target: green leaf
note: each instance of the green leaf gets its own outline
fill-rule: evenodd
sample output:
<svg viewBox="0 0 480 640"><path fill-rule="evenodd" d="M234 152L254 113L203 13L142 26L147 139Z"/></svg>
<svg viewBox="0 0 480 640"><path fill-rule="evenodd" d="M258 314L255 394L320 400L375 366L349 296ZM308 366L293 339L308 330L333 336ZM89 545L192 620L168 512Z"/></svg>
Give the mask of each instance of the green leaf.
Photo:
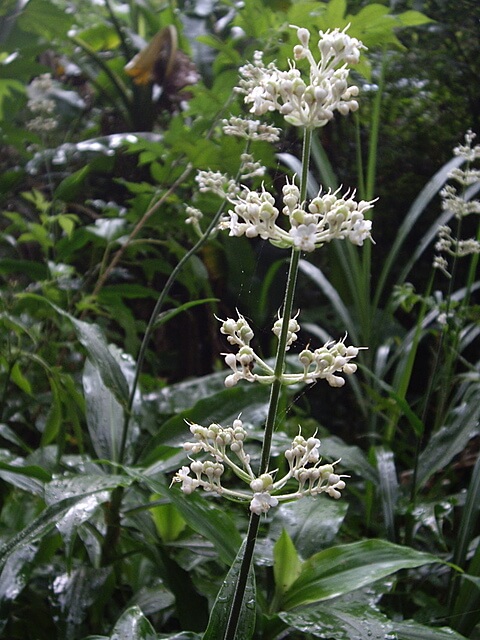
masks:
<svg viewBox="0 0 480 640"><path fill-rule="evenodd" d="M157 636L153 628L138 606L132 606L124 612L117 622L109 639L110 640L156 640Z"/></svg>
<svg viewBox="0 0 480 640"><path fill-rule="evenodd" d="M90 518L98 506L108 501L112 490L120 486L127 487L133 480L127 476L92 474L86 475L67 475L54 479L49 483L45 485L45 500L47 504L52 506L59 502L75 497L76 501L64 514L57 517L55 524L56 528L61 534L67 547L67 555L70 550L78 527Z"/></svg>
<svg viewBox="0 0 480 640"><path fill-rule="evenodd" d="M216 298L206 298L188 302L183 304L178 307L166 311L158 315L155 322L155 328L169 321L177 315L193 307L204 304L214 303L220 301Z"/></svg>
<svg viewBox="0 0 480 640"><path fill-rule="evenodd" d="M17 361L12 368L10 374L11 379L21 390L30 395L32 394L32 390L31 385L29 381L23 374L20 368L19 362Z"/></svg>
<svg viewBox="0 0 480 640"><path fill-rule="evenodd" d="M78 637L78 629L82 622L86 619L89 607L102 597L102 592L105 588L105 584L112 571L112 567L100 567L80 566L61 576L61 580L57 582L50 596L52 603L55 608L55 620L59 636L66 639Z"/></svg>
<svg viewBox="0 0 480 640"><path fill-rule="evenodd" d="M349 506L344 500L336 501L323 496L318 499L299 500L279 505L275 510L270 530L272 536L274 536L279 527L284 528L292 539L296 548L303 558L308 558L326 547L331 546L345 518Z"/></svg>
<svg viewBox="0 0 480 640"><path fill-rule="evenodd" d="M85 365L82 379L86 404L86 417L89 434L96 454L99 458L104 458L114 462L119 462L119 455L124 424L124 412L122 407L108 387L104 383L98 370L88 358Z"/></svg>
<svg viewBox="0 0 480 640"><path fill-rule="evenodd" d="M460 390L456 398L458 405L449 414L447 424L434 433L424 450L419 458L417 477L418 487L422 487L435 473L447 467L455 456L463 450L470 439L479 433L480 404L478 400L478 385L473 384L466 390Z"/></svg>
<svg viewBox="0 0 480 640"><path fill-rule="evenodd" d="M293 612L282 612L278 615L284 622L300 632L320 638L335 638L335 640L384 640L390 638L391 624L387 617L374 607L363 603L349 602L337 602L327 605L317 604L314 609L310 608Z"/></svg>
<svg viewBox="0 0 480 640"><path fill-rule="evenodd" d="M116 29L106 23L101 23L83 30L76 35L81 38L82 41L86 42L94 52L117 49L120 43L120 38Z"/></svg>
<svg viewBox="0 0 480 640"><path fill-rule="evenodd" d="M51 474L41 467L36 465L26 465L22 466L18 465L18 459L15 460L15 465L0 461L0 469L7 470L11 473L22 475L32 478L36 479L42 482L49 482L51 479Z"/></svg>
<svg viewBox="0 0 480 640"><path fill-rule="evenodd" d="M245 542L241 547L219 591L211 613L208 626L202 640L218 640L224 637L228 622L232 603L243 557L245 545ZM255 578L253 564L249 571L237 629L235 636L235 640L252 640L255 625L256 606L255 593Z"/></svg>
<svg viewBox="0 0 480 640"><path fill-rule="evenodd" d="M34 565L33 561L37 551L37 547L32 544L27 544L18 549L8 557L8 559L0 573L0 605L6 601L11 601L15 599L27 583L29 576Z"/></svg>
<svg viewBox="0 0 480 640"><path fill-rule="evenodd" d="M284 528L274 547L273 553L274 563L273 567L275 582L275 593L277 597L281 597L298 577L300 573L302 565L302 561L298 555L292 540Z"/></svg>
<svg viewBox="0 0 480 640"><path fill-rule="evenodd" d="M193 530L202 535L213 544L222 561L230 565L236 556L239 547L241 543L241 537L234 521L225 508L216 505L196 493L187 496L177 489L169 489L165 483L157 478L152 478L142 474L135 470L126 468L126 471L138 480L144 483L154 492L159 494L173 503L187 523Z"/></svg>
<svg viewBox="0 0 480 640"><path fill-rule="evenodd" d="M87 165L63 179L54 191L54 198L60 200L67 202L75 199L83 188L84 187L84 183L91 170L90 166Z"/></svg>
<svg viewBox="0 0 480 640"><path fill-rule="evenodd" d="M54 380L50 378L51 394L52 392L51 401L51 405L46 420L41 440L41 445L45 446L53 442L57 436L62 422L63 416L61 396L58 386Z"/></svg>
<svg viewBox="0 0 480 640"><path fill-rule="evenodd" d="M17 80L12 79L8 78L0 78L0 121L3 121L5 118L5 113L4 109L8 98L11 98L14 94L16 92L23 94L25 93L25 87L22 83Z"/></svg>
<svg viewBox="0 0 480 640"><path fill-rule="evenodd" d="M259 426L264 422L268 408L268 398L269 390L267 386L246 384L227 389L200 400L190 409L184 411L163 423L157 435L152 439L141 463L145 467L157 460L157 447L167 444L172 446L181 445L189 436L189 431L185 421L210 424L214 415L215 421L222 424L231 424L241 412L243 422ZM208 380L203 380L201 384L197 386L198 380L192 383L192 394L183 397L180 402L194 403L196 396L196 391L202 388L208 388ZM175 389L188 389L188 382L183 385L178 385ZM172 397L167 388L163 397ZM225 372L219 377L224 379Z"/></svg>
<svg viewBox="0 0 480 640"><path fill-rule="evenodd" d="M64 37L72 23L74 14L62 10L53 3L47 0L29 0L29 3L23 3L24 8L18 19L18 27L29 35L34 34L41 36L47 40L47 42L52 40L55 36Z"/></svg>
<svg viewBox="0 0 480 640"><path fill-rule="evenodd" d="M2 567L11 555L45 535L55 528L57 522L66 512L81 499L76 496L65 499L55 503L43 511L39 517L35 519L32 523L14 536L0 547L0 567Z"/></svg>
<svg viewBox="0 0 480 640"><path fill-rule="evenodd" d="M381 505L383 513L383 517L388 539L394 542L396 537L395 522L395 518L396 506L398 498L398 483L393 452L382 447L376 447L375 454L379 479L379 484L378 488L381 501Z"/></svg>
<svg viewBox="0 0 480 640"><path fill-rule="evenodd" d="M319 552L304 563L300 576L291 586L285 595L282 603L284 609L288 610L298 606L329 599L342 595L363 587L402 569L413 568L426 564L444 562L429 554L420 552L408 547L404 547L380 540L366 540L355 543L335 547Z"/></svg>
<svg viewBox="0 0 480 640"><path fill-rule="evenodd" d="M406 11L395 15L396 20L404 27L408 27L417 26L433 22L433 20L424 14L418 11L414 10L408 10Z"/></svg>
<svg viewBox="0 0 480 640"><path fill-rule="evenodd" d="M397 640L466 640L464 636L447 627L430 627L414 621L406 621L398 622L392 621L392 629L396 634Z"/></svg>
<svg viewBox="0 0 480 640"><path fill-rule="evenodd" d="M47 303L61 315L69 320L73 325L79 340L87 351L90 359L97 369L106 387L111 391L123 408L128 406L129 391L128 384L120 366L110 351L103 334L98 326L94 324L90 324L75 318L70 314L57 306L44 297L34 294L22 294L18 296L24 299L32 299L37 300L43 303Z"/></svg>
<svg viewBox="0 0 480 640"><path fill-rule="evenodd" d="M180 534L185 528L186 522L175 505L169 503L152 507L150 510L151 515L158 533L162 541L167 544L176 540ZM153 494L150 499L153 501L161 497L160 494Z"/></svg>

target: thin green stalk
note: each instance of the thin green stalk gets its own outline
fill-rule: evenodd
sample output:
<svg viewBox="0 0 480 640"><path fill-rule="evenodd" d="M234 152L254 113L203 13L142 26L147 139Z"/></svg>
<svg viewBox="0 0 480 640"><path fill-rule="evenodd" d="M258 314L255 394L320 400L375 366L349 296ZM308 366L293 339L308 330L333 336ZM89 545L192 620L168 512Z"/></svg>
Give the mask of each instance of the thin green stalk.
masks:
<svg viewBox="0 0 480 640"><path fill-rule="evenodd" d="M196 254L199 250L208 240L212 232L216 227L225 208L226 200L224 200L202 236L196 243L181 259L172 271L158 298L145 331L141 345L137 361L134 378L125 415L124 423L121 442L119 453L119 459L120 463L123 461L128 435L133 403L149 342L155 327L158 316L169 292L178 275L192 256ZM249 142L247 142L245 152L248 153L249 149Z"/></svg>
<svg viewBox="0 0 480 640"><path fill-rule="evenodd" d="M427 302L432 290L434 277L434 271L432 271L429 282L427 287L416 323L415 332L408 352L408 356L401 370L400 378L397 384L397 375L394 381L395 388L394 389L396 393L401 399L405 399L410 383L422 331L422 326L428 307ZM391 448L395 433L401 414L400 406L397 403L391 414L390 419L385 432L385 443ZM415 484L416 468L419 452L418 450L415 457L414 474L414 480L413 485ZM418 437L418 442L422 439Z"/></svg>
<svg viewBox="0 0 480 640"><path fill-rule="evenodd" d="M372 116L371 121L365 187L364 199L368 200L372 200L374 196L377 167L377 156L379 135L381 118L381 106L385 80L386 56L384 51L382 58L378 87L373 104ZM361 272L361 286L362 300L358 310L360 323L362 328L361 335L366 344L372 344L372 337L373 333L376 308L372 306L371 297L371 265L372 243L367 242L363 248L361 260L362 269Z"/></svg>
<svg viewBox="0 0 480 640"><path fill-rule="evenodd" d="M259 475L267 472L270 458L272 439L276 421L279 401L282 384L281 377L284 372L288 333L288 327L292 312L300 255L298 250L292 249L284 301L282 311L282 325L277 350L274 370L275 379L272 385L262 447ZM245 549L230 610L229 617L223 640L235 640L248 578L253 557L260 520L260 515L251 513L247 535ZM302 170L300 190L301 202L305 200L307 192L307 183L312 132L306 128L304 135L302 157Z"/></svg>

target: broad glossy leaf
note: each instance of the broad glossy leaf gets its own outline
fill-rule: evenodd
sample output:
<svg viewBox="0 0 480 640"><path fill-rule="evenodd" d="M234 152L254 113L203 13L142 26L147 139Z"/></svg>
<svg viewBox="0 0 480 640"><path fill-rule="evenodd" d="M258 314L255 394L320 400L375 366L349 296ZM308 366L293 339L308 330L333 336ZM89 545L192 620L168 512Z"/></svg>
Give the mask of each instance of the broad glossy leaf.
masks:
<svg viewBox="0 0 480 640"><path fill-rule="evenodd" d="M111 475L91 475L67 476L53 480L45 486L45 502L50 505L76 495L77 501L61 515L57 519L55 525L65 541L68 553L71 549L71 544L79 526L90 519L92 515L99 506L110 499L111 491L119 486L126 486L131 482L128 477Z"/></svg>
<svg viewBox="0 0 480 640"><path fill-rule="evenodd" d="M395 514L398 495L398 483L393 452L382 447L376 447L375 453L379 478L379 491L384 521L388 539L394 541L396 537L395 524Z"/></svg>
<svg viewBox="0 0 480 640"><path fill-rule="evenodd" d="M373 607L360 603L340 603L319 604L312 608L297 610L293 612L282 612L278 615L283 621L302 633L309 634L319 638L335 638L335 640L392 640L397 637L391 633L391 623L386 616Z"/></svg>
<svg viewBox="0 0 480 640"><path fill-rule="evenodd" d="M202 640L218 640L223 637L228 625L231 606L236 588L241 564L243 557L245 544L242 545L220 589L210 616L209 623ZM256 612L255 578L253 566L251 566L249 572L237 629L235 636L235 640L250 640L253 636Z"/></svg>
<svg viewBox="0 0 480 640"><path fill-rule="evenodd" d="M341 460L337 469L341 469L341 473L348 473L353 471L360 477L370 481L376 484L378 483L378 474L376 470L370 463L364 453L359 447L352 445L348 445L336 436L329 436L321 439L321 444L320 453L329 459L334 460Z"/></svg>
<svg viewBox="0 0 480 640"><path fill-rule="evenodd" d="M270 535L275 536L279 528L284 527L292 539L297 550L304 559L308 558L319 551L331 545L347 513L348 505L344 500L337 501L324 496L320 496L315 499L303 499L280 505L274 512Z"/></svg>
<svg viewBox="0 0 480 640"><path fill-rule="evenodd" d="M85 620L89 608L102 594L102 590L108 577L111 572L112 568L82 566L67 573L57 575L53 581L51 599L56 608L56 625L62 638L70 640L78 636L78 627Z"/></svg>
<svg viewBox="0 0 480 640"><path fill-rule="evenodd" d="M90 474L76 475L71 474L55 478L45 486L45 501L49 504L53 504L66 498L86 496L94 493L114 489L119 486L127 487L132 483L133 479L127 476L115 475Z"/></svg>
<svg viewBox="0 0 480 640"><path fill-rule="evenodd" d="M80 500L76 497L70 497L55 503L43 511L39 517L35 519L32 523L6 542L0 548L0 567L2 567L11 555L21 549L49 533L55 526L59 519L74 505Z"/></svg>
<svg viewBox="0 0 480 640"><path fill-rule="evenodd" d="M142 465L149 465L156 461L156 447L167 444L171 446L179 446L192 437L185 421L208 425L213 422L217 422L223 425L231 424L241 414L244 425L249 423L259 427L264 422L268 408L269 389L265 386L245 384L229 389L225 389L215 394L200 400L193 406L163 423L157 435L150 443L144 459L140 459Z"/></svg>
<svg viewBox="0 0 480 640"><path fill-rule="evenodd" d="M88 429L95 452L98 457L119 463L119 455L124 424L124 410L111 391L104 383L97 368L87 358L85 365L82 379L86 404L86 417Z"/></svg>
<svg viewBox="0 0 480 640"><path fill-rule="evenodd" d="M28 582L28 578L31 572L33 560L37 551L37 546L33 544L26 544L18 549L9 556L0 574L0 604L5 601L14 600Z"/></svg>
<svg viewBox="0 0 480 640"><path fill-rule="evenodd" d="M464 636L448 627L432 627L408 620L410 621L392 622L392 627L398 640L466 640Z"/></svg>
<svg viewBox="0 0 480 640"><path fill-rule="evenodd" d="M156 640L157 636L153 628L138 606L133 606L126 610L117 622L109 639L110 640Z"/></svg>
<svg viewBox="0 0 480 640"><path fill-rule="evenodd" d="M381 540L373 539L335 547L319 552L304 563L300 576L292 585L285 595L282 604L284 609L288 610L298 606L329 599L342 595L363 587L400 570L443 561L430 554L419 552L409 547L404 547Z"/></svg>
<svg viewBox="0 0 480 640"><path fill-rule="evenodd" d="M18 458L0 455L0 478L12 485L23 490L38 496L42 495L44 483L50 481L51 477L49 473L39 466L27 464L23 458Z"/></svg>

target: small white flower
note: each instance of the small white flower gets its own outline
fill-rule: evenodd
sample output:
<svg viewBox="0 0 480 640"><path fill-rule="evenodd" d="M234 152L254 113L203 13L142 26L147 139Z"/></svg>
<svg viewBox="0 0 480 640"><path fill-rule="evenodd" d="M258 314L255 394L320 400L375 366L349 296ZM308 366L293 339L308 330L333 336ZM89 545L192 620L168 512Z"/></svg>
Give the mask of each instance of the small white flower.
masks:
<svg viewBox="0 0 480 640"><path fill-rule="evenodd" d="M268 512L270 508L278 505L278 499L266 491L254 493L253 497L250 503L250 510L254 513L258 515Z"/></svg>
<svg viewBox="0 0 480 640"><path fill-rule="evenodd" d="M233 116L222 121L223 126L223 130L226 135L230 135L254 141L258 141L277 142L280 137L281 129L262 123L258 120L248 119Z"/></svg>
<svg viewBox="0 0 480 640"><path fill-rule="evenodd" d="M292 227L289 232L293 240L293 246L301 251L310 252L314 251L316 247L315 243L316 239L317 225L313 223L307 224L309 225L301 224L296 227Z"/></svg>

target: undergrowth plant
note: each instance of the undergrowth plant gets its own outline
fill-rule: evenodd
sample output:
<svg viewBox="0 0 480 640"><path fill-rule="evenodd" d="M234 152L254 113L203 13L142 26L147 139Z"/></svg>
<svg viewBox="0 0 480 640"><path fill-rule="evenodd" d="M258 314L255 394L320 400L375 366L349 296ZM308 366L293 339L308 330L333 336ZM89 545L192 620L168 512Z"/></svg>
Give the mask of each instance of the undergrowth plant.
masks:
<svg viewBox="0 0 480 640"><path fill-rule="evenodd" d="M261 11L261 3L248 0L244 12L235 6L221 18L240 38L265 36L266 46L241 67L235 93L229 94L244 45L208 34L199 39L218 50L213 86L193 89L189 111L162 119L162 134L100 136L96 111L87 152L102 151L81 168L69 173L45 137L31 137L37 151L20 179L47 175L49 186L15 192L2 221L0 323L0 468L2 506L0 516L0 634L11 640L147 640L166 638L185 640L316 638L343 640L437 640L475 637L478 577L477 503L480 473L477 461L467 494L429 499L438 489L435 473L463 449L476 428L478 372L471 367L447 401L447 424L438 424L424 449L424 421L406 400L415 346L435 329L453 328L455 339L447 342L456 356L475 339L474 307L460 303L476 290L474 257L465 287L448 292L449 308L434 306L428 291L423 300L408 287L396 292L396 303L425 305L404 343L405 357L378 339L369 288L374 179L371 171L363 197L336 186L313 189L311 167L320 165L319 130L358 109L360 90L350 81L350 64L369 74L359 33L384 46L397 40L392 28L426 21L415 11L394 16L375 2L350 17L344 2L291 4L287 16L298 25L311 16L311 29L288 25L283 10ZM129 21L107 1L107 24L92 25L73 36L79 59L94 82L96 104L117 108L122 126L154 127L153 112L137 113L140 105L151 106L152 86L142 86L143 64L158 49L171 72L181 25L172 7L157 16L156 4L130 3ZM288 264L285 297L274 322L275 358L262 349L257 328L243 307L233 319L212 291L216 265L209 252L227 246L240 275L249 246L273 246ZM148 374L161 355L173 369L187 354L162 355L161 330L175 324L178 343L180 319L202 304L224 340L226 370L169 384ZM338 436L296 402L306 389L318 389L324 379L340 406L351 388L359 403L349 420L371 419L383 441L367 452ZM300 323L294 296L303 271L323 288L336 310L335 331ZM337 251L362 322L309 260L329 247ZM118 160L137 163L141 178L124 173L116 179L128 206L106 198L78 204L79 193L90 186L93 191ZM47 7L55 18L62 13L47 0L30 0L20 26L37 34L33 48L37 54L47 33L58 36L59 22L42 32ZM406 421L416 433L419 454L399 482L393 450ZM293 172L283 176L273 155L283 132L292 138L301 133L301 159L278 155ZM460 534L456 542L443 531L461 510ZM51 124L53 106L43 94L42 123ZM419 214L417 206L398 233L400 243ZM443 228L442 247L464 248ZM272 54L281 59L294 38L293 61L271 62ZM8 189L20 178L14 170L0 181ZM23 88L9 79L0 88L21 92ZM271 292L275 266L261 291ZM81 142L58 152L82 153ZM235 98L239 96L250 114L244 118ZM149 286L132 282L138 270ZM196 334L187 346L208 342ZM1 72L8 74L13 60L8 57ZM145 49L142 37L158 34ZM457 309L468 324L457 325ZM403 374L397 385L392 367ZM305 327L315 337L306 342Z"/></svg>

